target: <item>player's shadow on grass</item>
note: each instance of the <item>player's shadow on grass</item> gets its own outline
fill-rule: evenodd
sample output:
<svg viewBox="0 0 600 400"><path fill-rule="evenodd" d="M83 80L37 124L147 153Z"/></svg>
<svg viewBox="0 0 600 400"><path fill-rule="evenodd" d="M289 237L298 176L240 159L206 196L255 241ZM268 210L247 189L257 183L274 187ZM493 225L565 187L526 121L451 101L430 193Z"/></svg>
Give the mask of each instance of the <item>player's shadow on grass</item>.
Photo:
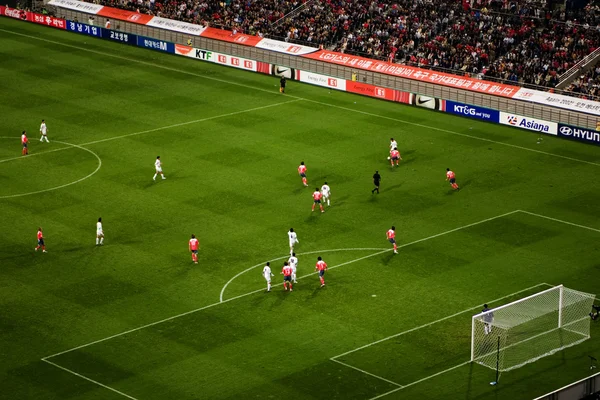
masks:
<svg viewBox="0 0 600 400"><path fill-rule="evenodd" d="M390 252L385 254L386 255L382 257L382 263L386 265L388 265L394 258L399 256L399 254L394 254L393 251L390 250Z"/></svg>

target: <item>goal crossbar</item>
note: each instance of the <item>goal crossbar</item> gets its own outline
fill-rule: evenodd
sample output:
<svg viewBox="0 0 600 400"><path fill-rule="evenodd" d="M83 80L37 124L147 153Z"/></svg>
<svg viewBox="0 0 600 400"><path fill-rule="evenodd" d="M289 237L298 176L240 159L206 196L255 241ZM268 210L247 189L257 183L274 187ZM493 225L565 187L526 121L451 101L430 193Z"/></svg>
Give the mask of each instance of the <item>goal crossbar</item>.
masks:
<svg viewBox="0 0 600 400"><path fill-rule="evenodd" d="M590 324L588 314L595 299L595 295L565 288L562 284L504 305L477 314L472 317L471 342L471 362L476 362L485 366L503 371L511 370L587 340L590 336Z"/></svg>

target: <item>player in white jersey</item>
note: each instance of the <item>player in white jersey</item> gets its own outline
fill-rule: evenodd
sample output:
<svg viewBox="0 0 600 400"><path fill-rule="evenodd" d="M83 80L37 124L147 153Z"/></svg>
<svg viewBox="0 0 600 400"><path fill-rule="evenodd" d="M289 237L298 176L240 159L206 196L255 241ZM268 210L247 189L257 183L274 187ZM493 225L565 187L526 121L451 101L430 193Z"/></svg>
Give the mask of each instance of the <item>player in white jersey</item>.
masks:
<svg viewBox="0 0 600 400"><path fill-rule="evenodd" d="M104 235L103 233L102 220L101 218L98 218L96 234L96 245L103 245Z"/></svg>
<svg viewBox="0 0 600 400"><path fill-rule="evenodd" d="M296 277L298 261L297 256L296 258L295 253L292 253L292 254L288 261L289 264L292 268L292 279L293 283L297 283L297 279Z"/></svg>
<svg viewBox="0 0 600 400"><path fill-rule="evenodd" d="M45 140L48 144L49 142L49 141L47 137L47 127L44 119L43 118L40 127L40 133L41 135L40 142L42 142Z"/></svg>
<svg viewBox="0 0 600 400"><path fill-rule="evenodd" d="M289 241L290 251L290 255L292 255L294 251L294 248L295 244L299 243L298 239L297 238L297 234L295 233L293 228L290 228L289 233L288 231Z"/></svg>
<svg viewBox="0 0 600 400"><path fill-rule="evenodd" d="M160 156L157 156L155 163L155 169L156 171L153 179L154 181L159 173L164 181L166 178L163 173L162 168L162 164L160 158Z"/></svg>
<svg viewBox="0 0 600 400"><path fill-rule="evenodd" d="M274 275L271 270L269 261L268 261L263 269L263 276L267 282L267 291L269 292L271 289L271 277L275 276Z"/></svg>
<svg viewBox="0 0 600 400"><path fill-rule="evenodd" d="M321 192L323 197L323 202L327 201L327 206L330 206L330 198L331 190L326 181L324 184L321 188Z"/></svg>
<svg viewBox="0 0 600 400"><path fill-rule="evenodd" d="M397 141L393 139L395 138L390 138L390 151L393 150L393 149L398 147L397 142Z"/></svg>

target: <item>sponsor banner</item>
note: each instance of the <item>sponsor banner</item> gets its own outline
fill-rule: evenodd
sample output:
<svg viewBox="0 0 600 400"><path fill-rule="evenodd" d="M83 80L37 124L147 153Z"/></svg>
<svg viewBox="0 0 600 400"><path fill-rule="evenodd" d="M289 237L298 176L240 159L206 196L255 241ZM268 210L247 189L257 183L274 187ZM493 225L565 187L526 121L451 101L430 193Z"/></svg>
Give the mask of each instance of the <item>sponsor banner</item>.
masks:
<svg viewBox="0 0 600 400"><path fill-rule="evenodd" d="M270 73L271 75L271 64L259 61L257 61L257 72L269 75Z"/></svg>
<svg viewBox="0 0 600 400"><path fill-rule="evenodd" d="M175 54L223 65L256 72L258 68L257 62L256 61L238 57L231 56L219 53L177 44L174 47Z"/></svg>
<svg viewBox="0 0 600 400"><path fill-rule="evenodd" d="M11 18L18 19L26 21L28 19L27 16L27 12L23 10L14 9L9 7L4 6L0 6L0 15L3 15Z"/></svg>
<svg viewBox="0 0 600 400"><path fill-rule="evenodd" d="M137 36L137 44L138 46L166 52L171 53L175 53L175 47L173 43L160 40L143 36Z"/></svg>
<svg viewBox="0 0 600 400"><path fill-rule="evenodd" d="M346 91L346 79L336 78L316 73L301 71L297 70L297 80L307 83L337 90Z"/></svg>
<svg viewBox="0 0 600 400"><path fill-rule="evenodd" d="M181 21L173 20L168 19L160 17L152 17L147 21L136 21L130 20L133 22L144 24L151 27L160 28L168 30L180 32L185 34L197 36L201 35L206 28L201 25L193 24ZM145 14L144 17L148 17Z"/></svg>
<svg viewBox="0 0 600 400"><path fill-rule="evenodd" d="M543 104L575 111L587 113L600 116L600 102L578 98L552 93L539 91L525 88L522 88L517 91L512 99L528 101L540 104Z"/></svg>
<svg viewBox="0 0 600 400"><path fill-rule="evenodd" d="M17 9L12 8L4 6L0 6L0 14L11 18L18 19L52 27L60 29L66 29L66 25L67 21L63 19L53 17L48 15L44 15Z"/></svg>
<svg viewBox="0 0 600 400"><path fill-rule="evenodd" d="M354 68L361 70L366 70L424 82L489 94L505 97L512 97L520 87L475 79L464 76L460 76L402 65L334 52L322 50L314 53L303 55L304 57Z"/></svg>
<svg viewBox="0 0 600 400"><path fill-rule="evenodd" d="M437 98L421 95L413 93L410 93L409 99L409 104L419 107L431 109L441 111L445 111L445 100Z"/></svg>
<svg viewBox="0 0 600 400"><path fill-rule="evenodd" d="M252 36L244 34L234 34L230 31L214 28L209 27L204 29L200 36L212 39L234 43L240 44L253 47L263 39L257 36Z"/></svg>
<svg viewBox="0 0 600 400"><path fill-rule="evenodd" d="M284 77L289 80L296 80L296 69L282 66L275 65L271 65L270 71L270 75L272 75L280 77Z"/></svg>
<svg viewBox="0 0 600 400"><path fill-rule="evenodd" d="M558 123L558 136L593 144L600 145L600 132L588 129L581 128L570 125Z"/></svg>
<svg viewBox="0 0 600 400"><path fill-rule="evenodd" d="M45 15L34 13L28 13L28 21L43 25L49 26L60 29L66 29L67 21L63 19L58 18L47 15Z"/></svg>
<svg viewBox="0 0 600 400"><path fill-rule="evenodd" d="M293 55L304 55L308 54L313 53L320 49L306 46L268 39L262 39L254 46L262 49Z"/></svg>
<svg viewBox="0 0 600 400"><path fill-rule="evenodd" d="M133 34L115 31L110 29L102 28L102 37L110 40L128 44L133 45L137 45L137 35Z"/></svg>
<svg viewBox="0 0 600 400"><path fill-rule="evenodd" d="M105 7L104 6L97 4L74 0L49 0L48 4L58 7L79 11L86 13L92 14L96 14Z"/></svg>
<svg viewBox="0 0 600 400"><path fill-rule="evenodd" d="M97 37L102 37L102 28L100 27L92 26L87 24L71 21L67 21L66 28L69 32L70 31Z"/></svg>
<svg viewBox="0 0 600 400"><path fill-rule="evenodd" d="M380 87L355 81L346 80L346 91L352 93L383 99L390 101L400 102L402 103L409 104L409 93L387 88Z"/></svg>
<svg viewBox="0 0 600 400"><path fill-rule="evenodd" d="M553 135L557 135L558 127L557 123L534 118L525 117L518 115L504 112L500 112L500 123L506 125L517 127L522 129L526 129L543 133Z"/></svg>
<svg viewBox="0 0 600 400"><path fill-rule="evenodd" d="M104 17L113 19L126 21L141 24L146 24L154 18L149 15L137 13L137 12L122 9L118 9L109 7L104 7L98 11L96 15Z"/></svg>
<svg viewBox="0 0 600 400"><path fill-rule="evenodd" d="M472 118L483 120L488 122L499 123L500 121L500 112L496 110L491 109L478 106L473 106L448 100L446 100L446 112L449 113Z"/></svg>

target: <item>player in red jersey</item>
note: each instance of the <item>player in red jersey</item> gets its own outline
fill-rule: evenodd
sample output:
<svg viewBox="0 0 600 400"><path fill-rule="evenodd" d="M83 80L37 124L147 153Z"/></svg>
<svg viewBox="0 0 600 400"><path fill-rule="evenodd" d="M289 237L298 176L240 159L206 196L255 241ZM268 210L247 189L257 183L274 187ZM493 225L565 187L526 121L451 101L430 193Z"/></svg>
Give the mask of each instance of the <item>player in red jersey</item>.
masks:
<svg viewBox="0 0 600 400"><path fill-rule="evenodd" d="M325 261L324 262L320 256L319 256L316 264L315 269L319 271L319 278L321 283L321 287L325 286L324 276L325 272L327 269L327 265Z"/></svg>
<svg viewBox="0 0 600 400"><path fill-rule="evenodd" d="M198 258L199 242L197 238L196 238L194 234L192 234L190 239L189 242L189 249L192 254L192 259L195 264L198 264Z"/></svg>
<svg viewBox="0 0 600 400"><path fill-rule="evenodd" d="M398 166L399 162L399 160L402 160L400 153L397 148L393 148L390 152L390 160L392 168L394 165L394 161L396 162L396 166Z"/></svg>
<svg viewBox="0 0 600 400"><path fill-rule="evenodd" d="M28 143L29 141L26 135L26 131L24 130L22 133L21 139L22 145L22 155L28 155Z"/></svg>
<svg viewBox="0 0 600 400"><path fill-rule="evenodd" d="M306 176L306 171L307 169L303 161L300 164L299 168L298 166L298 172L302 179L302 181L305 187L307 187L308 186Z"/></svg>
<svg viewBox="0 0 600 400"><path fill-rule="evenodd" d="M291 266L288 265L290 264L286 261L284 264L281 274L285 275L284 276L284 281L283 285L285 290L288 290L287 284L289 283L289 290L293 292L292 281L292 276L293 270Z"/></svg>
<svg viewBox="0 0 600 400"><path fill-rule="evenodd" d="M314 212L315 208L315 204L316 206L318 204L322 213L324 212L324 209L322 204L321 203L322 194L319 190L319 188L316 188L314 193L312 194L314 201L313 205L312 206L312 211Z"/></svg>
<svg viewBox="0 0 600 400"><path fill-rule="evenodd" d="M386 236L389 242L393 244L394 252L394 254L398 254L396 241L395 240L395 226L393 226L386 232Z"/></svg>
<svg viewBox="0 0 600 400"><path fill-rule="evenodd" d="M38 245L34 249L36 252L41 247L43 251L43 253L47 253L46 248L45 250L45 245L43 236L42 229L41 227L38 228L37 237L37 241Z"/></svg>
<svg viewBox="0 0 600 400"><path fill-rule="evenodd" d="M460 190L459 186L456 183L455 177L455 173L448 168L447 167L446 177L446 181L449 181L451 185L451 187L455 190Z"/></svg>

